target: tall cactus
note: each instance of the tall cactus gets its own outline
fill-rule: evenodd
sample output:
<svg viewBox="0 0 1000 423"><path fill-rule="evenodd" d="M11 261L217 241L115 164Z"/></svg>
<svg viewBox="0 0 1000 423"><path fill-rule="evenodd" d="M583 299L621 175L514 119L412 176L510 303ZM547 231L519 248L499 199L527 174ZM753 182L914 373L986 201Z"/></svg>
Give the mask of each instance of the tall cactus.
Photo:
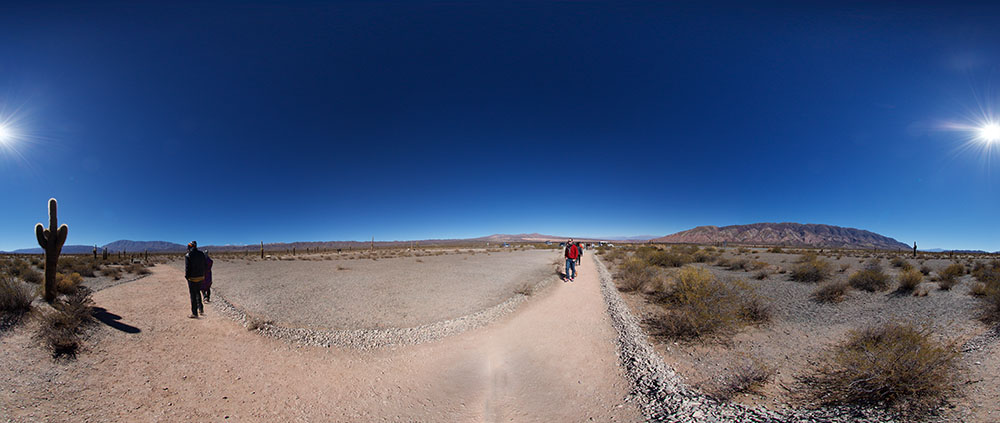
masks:
<svg viewBox="0 0 1000 423"><path fill-rule="evenodd" d="M51 198L48 203L49 211L49 228L45 228L41 223L36 224L35 229L37 239L40 246L45 251L45 278L43 288L43 297L48 303L52 303L56 297L55 283L56 281L56 272L59 255L67 237L68 231L68 227L64 224L57 227L57 202L55 198Z"/></svg>

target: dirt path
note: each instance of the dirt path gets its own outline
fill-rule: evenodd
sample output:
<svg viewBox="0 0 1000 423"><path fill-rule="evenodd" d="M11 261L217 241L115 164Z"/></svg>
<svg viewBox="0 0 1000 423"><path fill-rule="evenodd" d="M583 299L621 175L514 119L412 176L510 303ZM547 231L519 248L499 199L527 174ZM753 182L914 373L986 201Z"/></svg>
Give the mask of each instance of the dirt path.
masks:
<svg viewBox="0 0 1000 423"><path fill-rule="evenodd" d="M0 362L10 370L17 388L0 391L0 410L17 421L266 421L636 421L641 419L635 406L622 402L630 389L618 365L614 334L606 316L594 263L587 258L575 283L558 283L540 293L514 313L486 327L427 344L370 352L334 348L300 347L252 333L208 308L208 316L198 320L187 319L187 293L178 270L159 265L151 277L96 293L96 304L121 317L119 322L139 329L138 333L107 329L92 351L85 351L75 363L58 364L34 354L0 354ZM17 334L3 340L3 348L29 348L26 334Z"/></svg>

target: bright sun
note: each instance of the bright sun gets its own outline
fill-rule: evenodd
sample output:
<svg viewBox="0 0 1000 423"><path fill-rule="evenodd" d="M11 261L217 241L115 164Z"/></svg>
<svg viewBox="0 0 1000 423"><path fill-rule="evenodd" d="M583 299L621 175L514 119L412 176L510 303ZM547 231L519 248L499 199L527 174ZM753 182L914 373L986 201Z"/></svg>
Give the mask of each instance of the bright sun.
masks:
<svg viewBox="0 0 1000 423"><path fill-rule="evenodd" d="M4 125L0 125L0 144L4 144L8 142L13 139L13 133L8 127Z"/></svg>
<svg viewBox="0 0 1000 423"><path fill-rule="evenodd" d="M995 142L1000 141L1000 124L991 122L980 127L978 132L978 137L982 140L988 142Z"/></svg>

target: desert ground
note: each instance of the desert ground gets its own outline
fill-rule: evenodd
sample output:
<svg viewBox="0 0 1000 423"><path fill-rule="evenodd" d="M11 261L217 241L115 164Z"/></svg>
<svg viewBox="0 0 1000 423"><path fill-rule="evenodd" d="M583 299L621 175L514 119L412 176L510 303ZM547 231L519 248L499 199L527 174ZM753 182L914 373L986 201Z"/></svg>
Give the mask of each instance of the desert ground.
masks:
<svg viewBox="0 0 1000 423"><path fill-rule="evenodd" d="M407 286L380 291L384 297L373 300L379 306L357 311L370 317L350 320L335 312L313 322L288 308L256 308L256 312L275 312L275 324L317 323L325 329L358 322L372 327L393 322L423 323L471 311L463 296L478 307L487 307L514 295L517 282L536 283L534 292L514 310L488 324L434 341L367 350L303 345L249 329L210 303L203 318L188 319L188 300L182 272L175 264L156 265L148 277L102 289L93 295L95 306L106 310L103 320L90 334L75 359L53 359L33 336L35 321L21 323L0 336L0 365L7 381L0 393L0 413L8 421L641 421L639 408L627 401L631 387L618 364L614 329L609 324L594 262L584 259L580 277L568 284L551 276L559 251L461 254L422 258L418 264L413 257L342 261L350 270L336 270L336 261L221 262L214 273L218 292L249 308L255 307L251 291L240 291L236 277L256 266L307 266L326 266L333 278L302 283L346 285L348 291L362 285L386 286L383 277L395 277L384 268L398 269ZM419 291L443 292L444 300L423 302L429 310L390 312L396 296ZM350 302L330 292L320 292L330 308ZM295 288L296 301L309 301L308 284ZM450 260L458 275L442 275L452 269L443 260ZM424 264L440 273L419 272ZM484 269L501 276L482 278Z"/></svg>
<svg viewBox="0 0 1000 423"><path fill-rule="evenodd" d="M905 322L924 329L936 340L953 347L958 353L955 371L958 387L938 409L918 416L908 416L903 420L949 421L1000 421L1000 407L995 399L1000 392L998 345L995 328L979 320L983 304L969 292L978 283L973 275L963 274L949 290L941 289L935 280L939 271L957 261L971 266L988 259L952 259L940 256L913 258L901 253L882 253L880 262L892 281L888 288L874 292L850 288L839 302L819 302L812 295L822 283L845 282L879 255L871 253L824 252L819 258L830 263L830 273L824 282L804 282L792 280L791 271L801 257L800 253L772 253L763 248L728 248L703 262L684 265L707 269L717 280L738 281L748 286L769 310L770 318L766 323L750 324L735 330L693 339L658 335L655 318L666 313L662 301L657 300L657 289L622 290L621 294L631 311L638 316L657 353L685 384L701 392L710 393L745 363L762 363L773 375L766 381L726 399L733 403L783 412L817 406L798 394L808 389L800 380L825 359L823 353L844 340L849 331L889 322ZM914 290L897 290L896 281L902 271L890 261L897 256L913 267L931 271ZM679 268L657 267L659 282L670 287ZM606 260L613 273L633 253L619 254Z"/></svg>

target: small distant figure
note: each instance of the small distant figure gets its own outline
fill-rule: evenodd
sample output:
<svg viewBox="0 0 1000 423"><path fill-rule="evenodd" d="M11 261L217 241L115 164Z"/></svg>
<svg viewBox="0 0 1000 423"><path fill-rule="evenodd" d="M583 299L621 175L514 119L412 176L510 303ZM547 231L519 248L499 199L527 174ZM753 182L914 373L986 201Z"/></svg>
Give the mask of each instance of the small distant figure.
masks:
<svg viewBox="0 0 1000 423"><path fill-rule="evenodd" d="M571 238L565 245L564 254L566 259L565 276L568 281L574 281L576 274L576 261L579 257L579 247L576 245Z"/></svg>
<svg viewBox="0 0 1000 423"><path fill-rule="evenodd" d="M197 249L197 245L196 241L192 241L188 246L188 251L185 257L185 277L188 283L191 305L191 314L188 318L198 318L199 312L204 313L204 309L202 304L200 288L205 279L206 269L206 257L203 252Z"/></svg>
<svg viewBox="0 0 1000 423"><path fill-rule="evenodd" d="M578 249L578 258L576 259L576 263L577 265L581 265L582 258L584 253L584 248L582 243L578 242L577 241L576 245Z"/></svg>
<svg viewBox="0 0 1000 423"><path fill-rule="evenodd" d="M206 251L205 253L205 258L206 262L205 275L204 280L201 285L201 292L204 302L210 302L211 289L212 283L212 269L213 261Z"/></svg>

